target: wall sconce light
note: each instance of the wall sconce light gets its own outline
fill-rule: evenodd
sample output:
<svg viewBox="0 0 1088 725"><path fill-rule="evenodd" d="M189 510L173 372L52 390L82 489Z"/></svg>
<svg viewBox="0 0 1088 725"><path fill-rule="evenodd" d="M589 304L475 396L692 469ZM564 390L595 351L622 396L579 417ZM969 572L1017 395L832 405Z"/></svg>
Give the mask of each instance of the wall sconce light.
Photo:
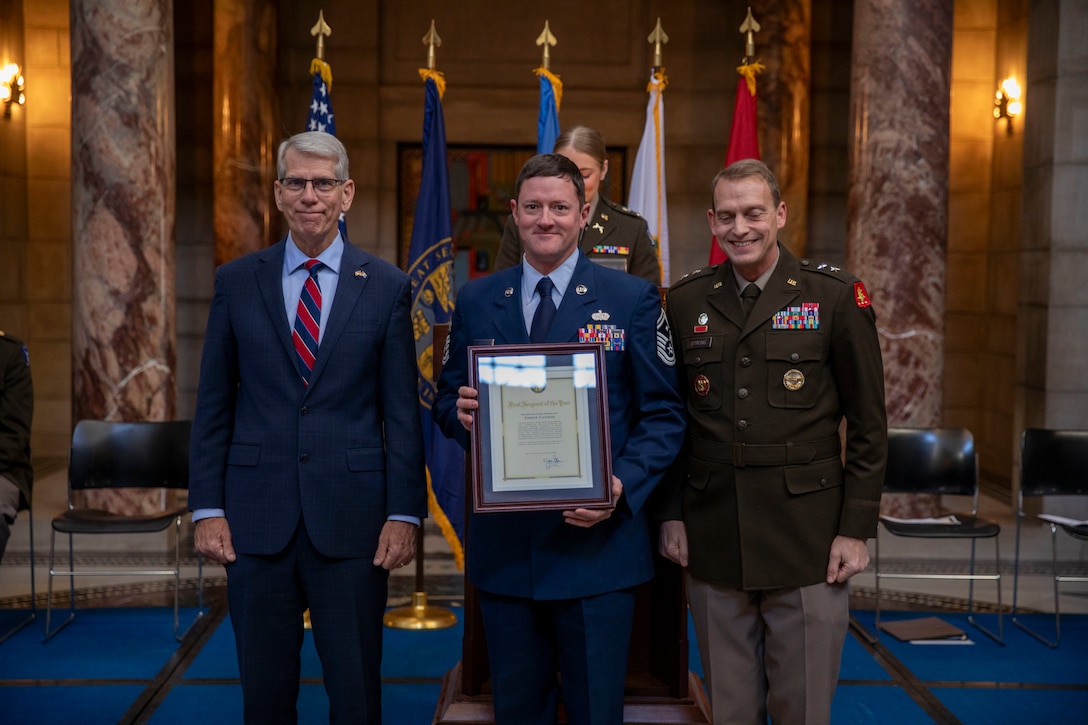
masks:
<svg viewBox="0 0 1088 725"><path fill-rule="evenodd" d="M993 115L998 120L1005 119L1007 134L1012 135L1012 119L1023 111L1021 100L1021 89L1015 78L1009 77L1001 82L1000 86L995 95Z"/></svg>
<svg viewBox="0 0 1088 725"><path fill-rule="evenodd" d="M25 81L18 65L14 63L9 63L0 70L0 100L4 105L4 119L11 119L11 105L16 104L21 105L25 103Z"/></svg>

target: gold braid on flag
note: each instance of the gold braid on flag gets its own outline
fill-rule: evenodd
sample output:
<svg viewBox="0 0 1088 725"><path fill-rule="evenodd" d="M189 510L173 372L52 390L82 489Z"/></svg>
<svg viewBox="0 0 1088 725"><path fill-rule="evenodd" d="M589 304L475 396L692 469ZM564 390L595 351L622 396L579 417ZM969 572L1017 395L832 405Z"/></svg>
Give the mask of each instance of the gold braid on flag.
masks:
<svg viewBox="0 0 1088 725"><path fill-rule="evenodd" d="M543 67L538 67L533 71L538 77L543 76L550 80L555 98L556 112L560 110L562 95L562 83L560 79L548 69Z"/></svg>
<svg viewBox="0 0 1088 725"><path fill-rule="evenodd" d="M432 79L435 83L441 101L444 96L446 82L443 73L434 69L424 68L419 68L418 70L421 80L425 83L427 79Z"/></svg>
<svg viewBox="0 0 1088 725"><path fill-rule="evenodd" d="M315 73L320 72L322 79L331 90L332 76L331 66L323 60L318 58L313 58L311 62L310 71L311 76Z"/></svg>
<svg viewBox="0 0 1088 725"><path fill-rule="evenodd" d="M661 68L660 70L653 72L652 79L648 84L646 89L648 93L652 92L656 89L663 91L667 87L668 81L664 68Z"/></svg>
<svg viewBox="0 0 1088 725"><path fill-rule="evenodd" d="M434 492L429 465L426 469L428 509L434 522L438 525L444 537L451 548L456 566L459 571L464 571L464 549L452 524L440 505Z"/></svg>
<svg viewBox="0 0 1088 725"><path fill-rule="evenodd" d="M744 64L736 68L738 73L745 77L750 94L755 96L756 92L756 75L766 69L765 66L758 60L750 64Z"/></svg>

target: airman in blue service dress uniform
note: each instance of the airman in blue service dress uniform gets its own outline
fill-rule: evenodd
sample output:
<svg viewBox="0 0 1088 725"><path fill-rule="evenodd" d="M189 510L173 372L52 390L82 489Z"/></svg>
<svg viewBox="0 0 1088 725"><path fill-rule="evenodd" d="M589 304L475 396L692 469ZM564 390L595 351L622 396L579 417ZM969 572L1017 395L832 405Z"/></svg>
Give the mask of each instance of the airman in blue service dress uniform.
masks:
<svg viewBox="0 0 1088 725"><path fill-rule="evenodd" d="M578 166L584 180L586 201L590 203L590 219L583 228L578 247L585 256L598 263L645 279L656 285L661 284L661 271L656 244L650 235L646 221L637 213L606 198L598 191L608 172L608 162L603 138L597 130L586 126L574 126L562 132L555 142L555 152L568 158ZM509 217L505 226L495 265L496 271L521 264L523 247L514 218Z"/></svg>
<svg viewBox="0 0 1088 725"><path fill-rule="evenodd" d="M646 220L632 210L614 203L603 196L598 196L598 202L591 218L584 229L578 245L579 250L592 261L621 270L656 284L660 284L660 267L657 257L656 245L649 234ZM523 251L521 241L512 217L507 220L497 258L496 269L505 269L520 263Z"/></svg>
<svg viewBox="0 0 1088 725"><path fill-rule="evenodd" d="M636 587L653 576L652 548L645 502L678 453L683 438L684 410L676 382L672 344L656 286L636 277L594 264L576 249L578 229L589 215L578 167L561 155L547 154L534 157L521 170L514 212L527 247L524 263L468 283L459 292L433 414L445 434L466 445L477 407L477 391L469 387L467 347L472 344L522 344L530 342L529 328L540 300L537 281L546 275L561 298L544 342L577 343L580 337L599 340L601 329L609 328L605 356L615 509L473 514L469 518L466 535L468 578L477 590L490 660L497 725L555 725L559 671L568 724L622 723L625 678Z"/></svg>
<svg viewBox="0 0 1088 725"><path fill-rule="evenodd" d="M688 274L669 289L666 306L676 344L679 374L689 413L685 449L661 490L665 497L660 553L687 567L690 602L716 723L810 723L828 723L848 621L847 579L868 566L865 540L875 535L886 457L886 418L881 357L871 302L862 281L834 265L798 259L777 241L777 231L785 222L785 209L770 171L759 161L741 161L717 175L709 224L731 261ZM846 419L845 456L841 457L839 428ZM755 298L746 315L743 297ZM743 295L740 286L755 285Z"/></svg>

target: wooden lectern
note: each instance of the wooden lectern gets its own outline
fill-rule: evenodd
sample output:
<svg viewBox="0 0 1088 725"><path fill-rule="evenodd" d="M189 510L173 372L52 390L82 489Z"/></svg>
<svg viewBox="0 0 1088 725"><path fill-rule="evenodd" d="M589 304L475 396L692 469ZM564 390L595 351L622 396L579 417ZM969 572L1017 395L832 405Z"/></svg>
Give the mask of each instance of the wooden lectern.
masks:
<svg viewBox="0 0 1088 725"><path fill-rule="evenodd" d="M679 724L706 724L711 722L709 705L698 677L688 669L687 609L683 573L680 567L655 554L655 579L638 587L628 660L624 714L624 724L674 723ZM490 670L483 625L475 591L466 578L463 619L464 627L461 661L445 675L432 725L491 725L494 721L490 690ZM433 350L444 350L449 325L435 327ZM471 480L466 460L466 540L472 534L467 528L471 506ZM440 375L441 361L435 356L435 379ZM566 722L561 709L559 722Z"/></svg>

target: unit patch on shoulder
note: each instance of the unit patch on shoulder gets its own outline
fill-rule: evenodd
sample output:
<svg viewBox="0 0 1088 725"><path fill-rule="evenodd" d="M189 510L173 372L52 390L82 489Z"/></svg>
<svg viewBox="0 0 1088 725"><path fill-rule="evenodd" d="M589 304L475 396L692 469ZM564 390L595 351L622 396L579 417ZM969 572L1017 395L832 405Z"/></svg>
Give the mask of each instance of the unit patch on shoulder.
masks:
<svg viewBox="0 0 1088 725"><path fill-rule="evenodd" d="M871 300L864 285L861 281L859 281L854 283L854 296L856 304L860 308L865 308L871 306Z"/></svg>

